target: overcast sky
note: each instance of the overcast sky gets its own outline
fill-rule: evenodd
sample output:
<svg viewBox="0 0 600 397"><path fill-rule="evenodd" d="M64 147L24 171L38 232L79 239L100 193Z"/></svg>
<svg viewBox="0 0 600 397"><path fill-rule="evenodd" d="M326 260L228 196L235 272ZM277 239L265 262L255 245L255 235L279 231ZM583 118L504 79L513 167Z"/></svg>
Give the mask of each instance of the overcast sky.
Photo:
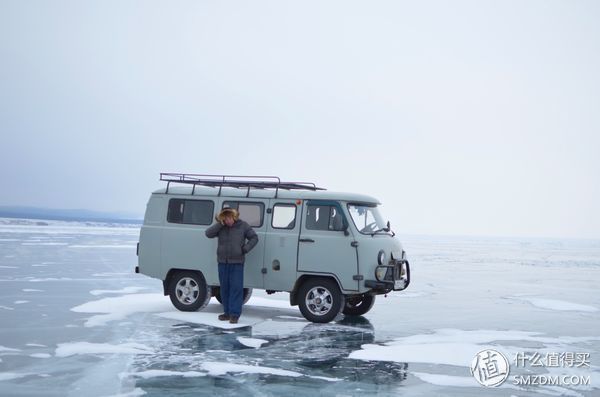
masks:
<svg viewBox="0 0 600 397"><path fill-rule="evenodd" d="M81 208L142 214L150 192L160 187L159 172L186 172L278 175L284 179L313 181L332 190L360 192L377 196L397 233L600 238L600 2L594 1L280 1L0 1L0 106L1 158L0 205L27 205L55 208Z"/></svg>

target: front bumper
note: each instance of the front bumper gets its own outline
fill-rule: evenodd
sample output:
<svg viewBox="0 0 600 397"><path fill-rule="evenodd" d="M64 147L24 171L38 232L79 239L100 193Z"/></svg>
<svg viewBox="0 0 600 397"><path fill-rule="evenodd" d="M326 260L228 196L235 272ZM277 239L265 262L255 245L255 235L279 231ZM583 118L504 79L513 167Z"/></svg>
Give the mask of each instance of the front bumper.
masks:
<svg viewBox="0 0 600 397"><path fill-rule="evenodd" d="M376 273L384 274L383 278L372 280L365 280L364 284L365 287L386 292L391 291L401 291L407 288L410 283L410 265L408 261L404 259L400 260L392 260L388 265L382 265L377 267Z"/></svg>

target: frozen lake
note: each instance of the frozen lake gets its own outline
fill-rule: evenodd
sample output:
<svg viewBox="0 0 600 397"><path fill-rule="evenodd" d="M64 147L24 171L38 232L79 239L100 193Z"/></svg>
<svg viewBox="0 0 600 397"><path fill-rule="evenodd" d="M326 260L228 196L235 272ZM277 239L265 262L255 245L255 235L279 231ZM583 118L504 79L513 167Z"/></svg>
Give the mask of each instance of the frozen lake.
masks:
<svg viewBox="0 0 600 397"><path fill-rule="evenodd" d="M139 228L68 222L0 220L0 396L167 396L171 395L268 396L294 395L299 396L430 396L439 395L462 396L599 396L600 388L600 241L401 236L412 266L412 282L407 291L377 298L374 308L362 318L339 317L335 323L321 325L308 323L295 307L289 307L287 294L268 295L256 290L237 326L215 320L221 309L214 298L204 312L179 313L163 295L161 282L134 273ZM510 377L500 387L483 389L471 374L469 368L476 352L492 348L506 355L511 365ZM516 384L512 377L529 375L589 377L591 384ZM537 355L548 360L543 366L513 360L518 356L531 358ZM562 354L560 361L549 361ZM574 362L562 360L570 355Z"/></svg>

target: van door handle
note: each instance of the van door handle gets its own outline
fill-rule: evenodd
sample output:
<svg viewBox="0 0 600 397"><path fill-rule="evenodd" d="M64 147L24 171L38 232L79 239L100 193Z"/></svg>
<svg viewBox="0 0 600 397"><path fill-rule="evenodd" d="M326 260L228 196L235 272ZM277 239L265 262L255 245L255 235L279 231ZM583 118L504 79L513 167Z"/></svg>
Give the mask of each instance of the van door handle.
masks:
<svg viewBox="0 0 600 397"><path fill-rule="evenodd" d="M303 242L314 243L315 241L315 240L308 238L303 238L299 239L299 242Z"/></svg>

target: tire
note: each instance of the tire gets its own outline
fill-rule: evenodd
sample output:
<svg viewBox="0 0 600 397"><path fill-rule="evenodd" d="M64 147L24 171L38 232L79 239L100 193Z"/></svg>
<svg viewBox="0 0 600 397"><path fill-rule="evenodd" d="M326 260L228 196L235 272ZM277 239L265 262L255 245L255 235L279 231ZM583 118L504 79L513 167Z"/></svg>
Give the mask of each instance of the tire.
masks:
<svg viewBox="0 0 600 397"><path fill-rule="evenodd" d="M346 297L344 307L342 312L346 315L351 316L360 316L365 314L373 307L375 300L375 295L365 294L366 295L361 295Z"/></svg>
<svg viewBox="0 0 600 397"><path fill-rule="evenodd" d="M250 288L244 288L242 305L246 304L252 295L254 289ZM216 286L218 287L212 287L212 296L214 296L218 302L222 304L222 301L220 293L220 287Z"/></svg>
<svg viewBox="0 0 600 397"><path fill-rule="evenodd" d="M301 285L298 294L298 302L301 313L307 320L316 323L327 323L333 320L341 311L344 306L344 296L342 295L336 282L330 279L324 278L310 278Z"/></svg>
<svg viewBox="0 0 600 397"><path fill-rule="evenodd" d="M172 303L179 311L195 311L205 308L211 298L210 291L202 274L198 272L188 271L180 271L173 274L170 281L168 291Z"/></svg>

